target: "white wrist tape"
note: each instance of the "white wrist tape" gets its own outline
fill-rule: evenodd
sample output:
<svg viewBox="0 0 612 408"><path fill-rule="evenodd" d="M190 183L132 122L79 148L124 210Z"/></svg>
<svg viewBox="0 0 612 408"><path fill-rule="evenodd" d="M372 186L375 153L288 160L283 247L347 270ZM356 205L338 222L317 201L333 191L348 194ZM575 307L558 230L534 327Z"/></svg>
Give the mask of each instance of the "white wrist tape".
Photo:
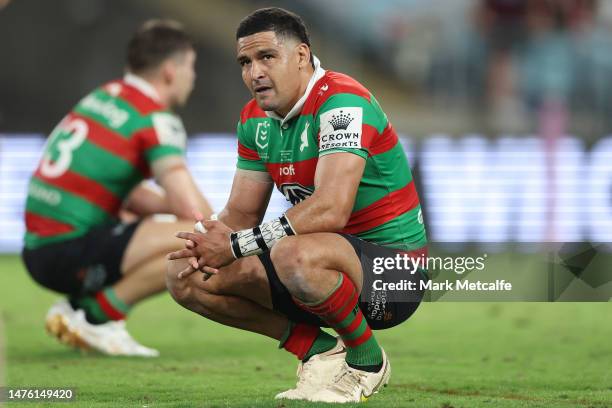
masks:
<svg viewBox="0 0 612 408"><path fill-rule="evenodd" d="M230 236L231 247L233 255L237 259L242 257L261 254L271 249L283 237L296 234L294 230L286 216L282 215L281 217L262 224L254 228L233 232Z"/></svg>

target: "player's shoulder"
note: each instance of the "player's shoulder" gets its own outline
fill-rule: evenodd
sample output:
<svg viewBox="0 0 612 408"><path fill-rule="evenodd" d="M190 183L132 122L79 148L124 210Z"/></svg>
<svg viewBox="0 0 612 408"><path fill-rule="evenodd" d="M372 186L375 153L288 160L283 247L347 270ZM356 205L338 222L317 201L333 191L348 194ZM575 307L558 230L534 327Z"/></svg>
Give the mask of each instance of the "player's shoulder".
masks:
<svg viewBox="0 0 612 408"><path fill-rule="evenodd" d="M245 124L249 119L258 118L263 118L267 117L266 113L259 107L254 98L245 104L241 112L240 117L240 123Z"/></svg>
<svg viewBox="0 0 612 408"><path fill-rule="evenodd" d="M352 95L360 97L370 101L371 95L367 88L349 75L334 71L327 71L315 84L308 99L305 104L304 109L304 113L316 113L331 97L341 97L341 95Z"/></svg>
<svg viewBox="0 0 612 408"><path fill-rule="evenodd" d="M370 93L367 88L355 79L348 75L338 72L328 70L322 79L328 84L330 94L348 93L357 95L369 99Z"/></svg>
<svg viewBox="0 0 612 408"><path fill-rule="evenodd" d="M135 86L122 79L116 79L103 84L99 89L117 100L129 105L138 116L148 116L156 112L166 112L167 108L158 101Z"/></svg>

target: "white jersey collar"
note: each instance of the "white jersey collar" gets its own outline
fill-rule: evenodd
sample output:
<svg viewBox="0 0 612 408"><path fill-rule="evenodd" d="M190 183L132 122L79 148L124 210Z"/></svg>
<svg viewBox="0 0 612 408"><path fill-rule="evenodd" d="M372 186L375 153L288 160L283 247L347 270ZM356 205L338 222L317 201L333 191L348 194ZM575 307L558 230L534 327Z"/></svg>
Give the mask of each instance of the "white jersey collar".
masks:
<svg viewBox="0 0 612 408"><path fill-rule="evenodd" d="M127 71L122 80L129 85L137 89L144 94L157 102L161 102L159 94L155 88L152 84L141 77Z"/></svg>
<svg viewBox="0 0 612 408"><path fill-rule="evenodd" d="M296 116L302 109L304 104L316 82L325 75L325 70L321 66L320 60L315 56L313 55L314 68L314 72L308 84L304 94L296 103L284 118L277 114L273 111L267 111L265 112L268 117L275 119L280 121L281 126L292 118Z"/></svg>

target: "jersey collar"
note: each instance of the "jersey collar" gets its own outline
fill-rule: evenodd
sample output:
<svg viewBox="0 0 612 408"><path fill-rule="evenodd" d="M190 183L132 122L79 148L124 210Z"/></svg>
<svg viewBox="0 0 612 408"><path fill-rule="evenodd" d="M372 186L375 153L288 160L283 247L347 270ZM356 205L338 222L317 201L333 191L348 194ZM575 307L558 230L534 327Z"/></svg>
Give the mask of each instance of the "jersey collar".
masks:
<svg viewBox="0 0 612 408"><path fill-rule="evenodd" d="M152 84L143 78L132 73L127 72L124 76L123 81L129 85L137 89L142 93L160 104L161 102L159 94Z"/></svg>
<svg viewBox="0 0 612 408"><path fill-rule="evenodd" d="M267 111L265 112L267 116L274 119L279 120L281 126L294 117L301 111L305 102L317 81L324 76L326 71L321 67L320 61L317 57L313 55L314 68L314 72L308 84L304 94L296 103L284 118L272 111Z"/></svg>

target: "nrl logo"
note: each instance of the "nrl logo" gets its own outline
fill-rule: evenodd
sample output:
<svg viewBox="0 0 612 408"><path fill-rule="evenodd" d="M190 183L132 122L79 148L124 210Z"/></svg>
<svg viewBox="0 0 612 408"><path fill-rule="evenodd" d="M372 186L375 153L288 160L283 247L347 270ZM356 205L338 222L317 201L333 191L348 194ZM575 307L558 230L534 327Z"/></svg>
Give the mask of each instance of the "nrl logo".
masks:
<svg viewBox="0 0 612 408"><path fill-rule="evenodd" d="M268 121L264 122L261 122L257 124L255 139L256 143L259 148L264 149L268 146L268 136L270 125Z"/></svg>

